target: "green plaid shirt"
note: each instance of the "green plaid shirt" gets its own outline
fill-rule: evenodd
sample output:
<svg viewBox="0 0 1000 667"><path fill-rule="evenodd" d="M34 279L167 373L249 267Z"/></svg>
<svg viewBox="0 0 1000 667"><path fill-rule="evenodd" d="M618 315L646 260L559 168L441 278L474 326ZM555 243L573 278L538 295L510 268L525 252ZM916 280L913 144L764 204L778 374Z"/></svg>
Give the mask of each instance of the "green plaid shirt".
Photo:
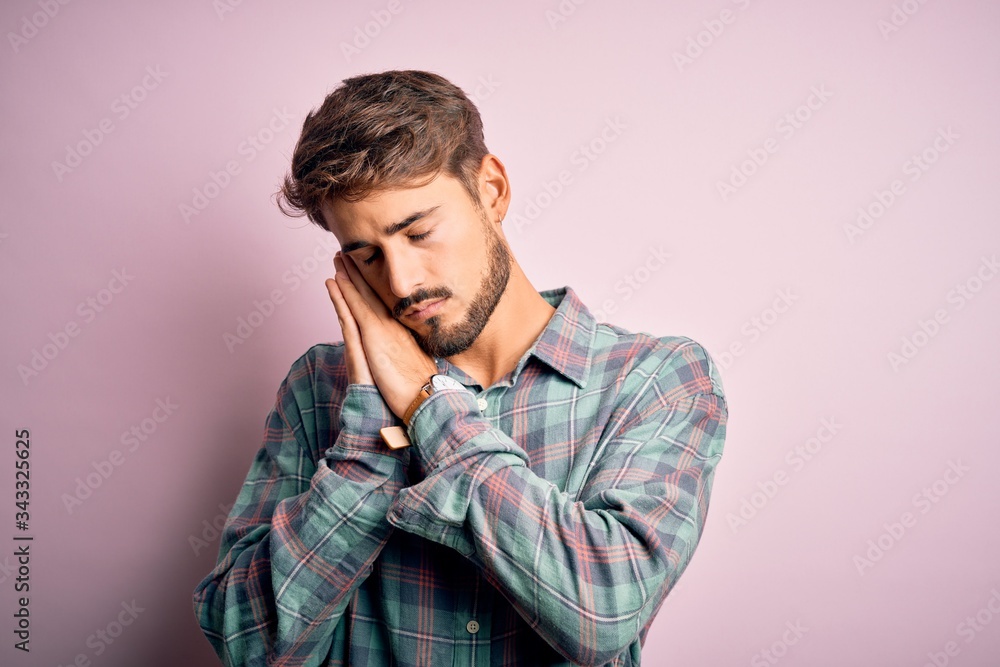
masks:
<svg viewBox="0 0 1000 667"><path fill-rule="evenodd" d="M656 613L690 561L705 526L714 471L722 455L728 412L718 369L704 348L688 337L654 337L597 321L569 286L539 293L557 309L546 327L509 374L487 389L447 360L437 359L438 369L469 388L440 390L414 411L408 431L413 446L394 452L381 441L379 427L401 424L372 384L347 384L343 342L315 345L292 364L266 420L264 437L223 530L217 565L194 590L194 611L208 640L226 665L418 665L423 666L640 665L640 650Z"/></svg>

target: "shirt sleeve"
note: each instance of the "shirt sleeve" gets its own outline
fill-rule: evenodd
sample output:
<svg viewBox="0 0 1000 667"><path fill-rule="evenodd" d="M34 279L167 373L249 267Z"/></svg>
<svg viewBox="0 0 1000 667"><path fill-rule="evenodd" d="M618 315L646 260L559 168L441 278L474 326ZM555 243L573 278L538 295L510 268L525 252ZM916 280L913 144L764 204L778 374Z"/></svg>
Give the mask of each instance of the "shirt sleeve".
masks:
<svg viewBox="0 0 1000 667"><path fill-rule="evenodd" d="M408 451L394 452L383 445L377 429L399 423L374 385L350 384L343 395L336 442L320 456L322 438L333 436L316 429L317 417L313 410L332 409L332 405L314 400L310 364L305 356L295 363L280 387L274 407L267 417L264 437L222 532L217 567L194 589L194 611L204 633L225 666L273 665L315 666L323 663L331 645L334 631L355 589L363 582L393 529L384 517L392 499L405 482Z"/></svg>
<svg viewBox="0 0 1000 667"><path fill-rule="evenodd" d="M689 563L704 528L714 472L723 450L728 410L718 373L705 349L695 342L667 354L649 355L627 374L581 490L575 496L562 491L527 467L527 452L479 413L473 394L459 390L439 391L424 401L410 419L411 439L430 471L425 480L401 490L390 507L388 520L397 527L454 548L473 561L541 638L572 662L582 665L605 665L643 636L663 601Z"/></svg>

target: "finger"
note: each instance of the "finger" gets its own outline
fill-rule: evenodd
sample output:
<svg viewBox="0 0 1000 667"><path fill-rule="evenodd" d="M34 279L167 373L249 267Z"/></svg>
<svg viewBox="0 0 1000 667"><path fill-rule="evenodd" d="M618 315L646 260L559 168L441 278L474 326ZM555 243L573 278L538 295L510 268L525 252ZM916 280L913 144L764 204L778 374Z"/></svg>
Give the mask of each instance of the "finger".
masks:
<svg viewBox="0 0 1000 667"><path fill-rule="evenodd" d="M328 279L325 283L336 310L344 339L346 351L346 359L349 366L349 378L353 377L356 382L374 384L366 356L359 327L343 297L336 280Z"/></svg>
<svg viewBox="0 0 1000 667"><path fill-rule="evenodd" d="M366 329L370 327L370 323L375 316L370 307L353 286L350 280L344 271L338 271L334 280L339 289L340 297L344 305L350 312L353 319L362 330Z"/></svg>
<svg viewBox="0 0 1000 667"><path fill-rule="evenodd" d="M357 304L359 310L362 301L373 314L383 319L390 317L389 309L384 303L381 298L367 282L352 258L339 252L334 259L336 267L347 275L351 284L360 299ZM343 290L348 301L354 307L356 301L351 301L347 290Z"/></svg>
<svg viewBox="0 0 1000 667"><path fill-rule="evenodd" d="M347 325L356 334L357 348L366 359L370 351L365 342L365 331L372 332L374 328L367 324L377 319L369 305L359 293L344 269L343 256L335 256L335 264L338 268L335 275L334 283L343 308L348 312L347 318L350 320Z"/></svg>
<svg viewBox="0 0 1000 667"><path fill-rule="evenodd" d="M332 302L335 308L338 320L342 330L346 342L348 337L358 331L358 326L354 318L351 310L345 299L339 283L334 279L327 279L325 283Z"/></svg>
<svg viewBox="0 0 1000 667"><path fill-rule="evenodd" d="M362 323L369 317L373 315L371 308L364 297L358 290L357 286L353 282L348 273L343 258L335 255L334 262L336 271L334 278L344 301L349 307L354 317Z"/></svg>

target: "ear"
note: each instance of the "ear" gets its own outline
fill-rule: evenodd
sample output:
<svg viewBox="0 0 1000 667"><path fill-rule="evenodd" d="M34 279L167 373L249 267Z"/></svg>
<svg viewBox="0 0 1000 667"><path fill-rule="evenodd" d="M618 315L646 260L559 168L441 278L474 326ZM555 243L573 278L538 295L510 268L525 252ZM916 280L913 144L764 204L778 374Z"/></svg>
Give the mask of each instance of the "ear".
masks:
<svg viewBox="0 0 1000 667"><path fill-rule="evenodd" d="M504 165L497 156L487 153L481 162L479 172L479 188L480 196L487 218L490 222L499 224L506 215L510 200L510 185Z"/></svg>

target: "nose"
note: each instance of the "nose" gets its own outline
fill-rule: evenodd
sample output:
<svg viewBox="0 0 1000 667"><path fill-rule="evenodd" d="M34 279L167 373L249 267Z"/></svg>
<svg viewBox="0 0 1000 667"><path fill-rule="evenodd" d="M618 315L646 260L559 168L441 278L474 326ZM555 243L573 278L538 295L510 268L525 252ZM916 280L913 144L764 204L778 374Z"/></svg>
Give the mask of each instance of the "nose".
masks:
<svg viewBox="0 0 1000 667"><path fill-rule="evenodd" d="M399 248L383 250L384 254L384 268L387 273L387 280L393 294L399 298L407 297L418 287L423 284L423 269L416 254Z"/></svg>

